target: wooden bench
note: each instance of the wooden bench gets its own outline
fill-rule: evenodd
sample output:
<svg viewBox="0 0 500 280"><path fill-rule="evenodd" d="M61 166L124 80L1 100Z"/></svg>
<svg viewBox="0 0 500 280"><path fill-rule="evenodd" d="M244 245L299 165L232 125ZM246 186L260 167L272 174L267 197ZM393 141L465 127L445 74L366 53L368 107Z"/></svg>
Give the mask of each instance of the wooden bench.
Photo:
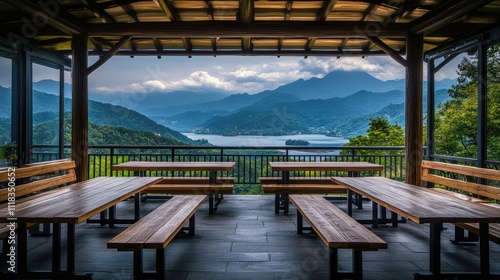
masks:
<svg viewBox="0 0 500 280"><path fill-rule="evenodd" d="M441 194L456 197L465 200L478 203L489 203L492 207L496 207L500 208L494 201L500 201L500 187L496 187L487 185L487 179L496 183L500 183L500 170L496 170L455 164L424 160L421 165L422 171L422 180L428 183L428 187L434 187L432 190ZM455 242L477 241L479 232L479 224L475 223L455 223ZM492 222L489 226L490 240L500 244L500 224ZM464 230L467 230L470 234L466 238ZM439 187L445 187L445 189Z"/></svg>
<svg viewBox="0 0 500 280"><path fill-rule="evenodd" d="M181 231L184 225L189 221L189 235L194 235L195 225L195 213L200 206L206 199L207 195L177 195L175 196L129 227L108 242L107 248L115 248L121 251L133 251L133 279L142 279L148 277L158 279L164 279L164 265L165 261L164 254L164 250L177 233ZM156 249L156 271L147 273L143 269L143 249Z"/></svg>
<svg viewBox="0 0 500 280"><path fill-rule="evenodd" d="M289 182L291 184L332 184L331 177L290 177ZM260 181L262 185L269 184L279 184L283 181L281 177L259 177Z"/></svg>
<svg viewBox="0 0 500 280"><path fill-rule="evenodd" d="M0 207L8 210L10 193L15 193L15 200L28 200L33 195L37 194L37 196L43 195L43 191L76 181L75 168L75 162L68 159L58 160L29 164L24 165L21 167L7 167L0 170L0 182L7 187L0 190ZM12 232L6 223L0 223L0 237L3 241L3 249L8 248L8 240ZM32 229L32 233L39 233L33 229L37 224L27 224ZM44 233L48 233L49 227L44 227ZM15 192L12 192L11 186L15 188ZM11 204L16 204L13 200ZM14 179L15 177L15 181L10 181Z"/></svg>
<svg viewBox="0 0 500 280"><path fill-rule="evenodd" d="M224 194L232 194L234 187L234 177L221 177L217 178L217 184L209 184L209 177L163 177L162 182L153 186L141 193L146 194L205 194L209 196L209 213L212 214L217 210L218 206L222 200Z"/></svg>
<svg viewBox="0 0 500 280"><path fill-rule="evenodd" d="M208 184L209 182L209 177L181 177L178 176L174 177L163 177L163 180L161 184ZM235 177L218 177L217 179L217 183L222 184L234 184Z"/></svg>
<svg viewBox="0 0 500 280"><path fill-rule="evenodd" d="M330 184L302 184L298 183L290 184L268 184L262 185L263 193L271 193L275 194L275 213L279 215L279 210L283 208L285 214L289 214L289 194L346 194L347 190L344 186L336 185L332 183L330 177Z"/></svg>
<svg viewBox="0 0 500 280"><path fill-rule="evenodd" d="M387 248L387 243L367 228L360 224L340 209L319 195L290 195L290 199L297 209L297 232L302 235L304 229L308 229L303 226L303 218L305 218L310 226L330 250L330 279L344 279L348 276L348 279L362 279L362 251L374 251ZM338 262L338 249L353 249L353 259L352 272L340 272Z"/></svg>

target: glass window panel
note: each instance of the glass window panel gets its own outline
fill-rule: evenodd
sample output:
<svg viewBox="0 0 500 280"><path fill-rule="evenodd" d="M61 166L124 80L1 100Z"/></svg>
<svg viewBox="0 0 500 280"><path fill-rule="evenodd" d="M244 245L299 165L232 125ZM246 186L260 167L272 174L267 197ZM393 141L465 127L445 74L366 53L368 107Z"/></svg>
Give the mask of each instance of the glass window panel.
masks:
<svg viewBox="0 0 500 280"><path fill-rule="evenodd" d="M488 51L488 74L487 79L488 83L487 88L487 150L487 160L500 161L500 71L500 43L490 47Z"/></svg>
<svg viewBox="0 0 500 280"><path fill-rule="evenodd" d="M60 85L60 77L59 70L38 64L33 63L33 85L32 98L33 96L32 141L33 146L32 153L32 161L36 162L59 159L59 131L60 95L59 91Z"/></svg>
<svg viewBox="0 0 500 280"><path fill-rule="evenodd" d="M0 56L0 77L0 145L1 149L0 156L0 167L4 167L12 164L11 156L9 151L13 151L12 147L15 147L12 141L12 71L12 61L11 59Z"/></svg>
<svg viewBox="0 0 500 280"><path fill-rule="evenodd" d="M473 50L466 53L462 53L456 56L435 74L436 84L444 77L450 76L454 72L457 78L450 83L451 89L436 88L435 95L435 153L441 155L476 158L477 154L477 52ZM436 60L435 65L440 65L447 57Z"/></svg>

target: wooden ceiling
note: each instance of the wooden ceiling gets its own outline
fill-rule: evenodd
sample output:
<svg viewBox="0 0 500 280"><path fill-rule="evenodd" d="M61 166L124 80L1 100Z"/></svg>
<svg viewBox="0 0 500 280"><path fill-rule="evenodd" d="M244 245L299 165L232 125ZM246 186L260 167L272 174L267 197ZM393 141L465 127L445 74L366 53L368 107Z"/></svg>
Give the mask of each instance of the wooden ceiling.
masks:
<svg viewBox="0 0 500 280"><path fill-rule="evenodd" d="M0 34L11 39L27 40L43 48L65 54L71 54L71 35L86 33L89 37L89 50L91 55L117 54L134 56L145 55L157 56L236 55L319 56L358 56L388 54L396 58L405 53L406 35L410 32L424 35L424 50L429 50L460 38L498 25L500 17L500 0L328 0L324 1L306 0L287 1L277 0L126 0L122 1L112 0L2 0L0 4Z"/></svg>

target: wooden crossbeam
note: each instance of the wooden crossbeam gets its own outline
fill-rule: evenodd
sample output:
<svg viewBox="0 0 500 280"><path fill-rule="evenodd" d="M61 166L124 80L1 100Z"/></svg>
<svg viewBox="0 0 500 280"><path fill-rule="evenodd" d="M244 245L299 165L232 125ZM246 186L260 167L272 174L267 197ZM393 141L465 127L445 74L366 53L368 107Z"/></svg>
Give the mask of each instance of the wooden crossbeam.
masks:
<svg viewBox="0 0 500 280"><path fill-rule="evenodd" d="M447 2L441 6L431 11L425 15L411 23L411 31L417 34L428 34L441 28L449 23L454 21L458 19L491 2L493 0L465 0L459 1L453 0Z"/></svg>

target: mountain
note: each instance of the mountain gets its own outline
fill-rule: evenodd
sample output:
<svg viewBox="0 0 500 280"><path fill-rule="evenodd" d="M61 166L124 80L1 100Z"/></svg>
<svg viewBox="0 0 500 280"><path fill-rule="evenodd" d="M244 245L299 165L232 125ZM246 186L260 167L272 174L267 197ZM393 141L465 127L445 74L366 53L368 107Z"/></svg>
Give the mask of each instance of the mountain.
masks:
<svg viewBox="0 0 500 280"><path fill-rule="evenodd" d="M346 97L340 98L323 99L289 102L277 103L264 109L259 107L251 106L242 109L230 115L214 117L196 128L195 132L226 135L281 135L301 133L318 133L339 136L353 136L365 133L370 119L381 116L393 123L397 123L404 126L404 103L405 97L403 91L393 89L393 91L377 93L366 91L361 91ZM436 94L436 102L441 103L449 98L446 90L438 90Z"/></svg>
<svg viewBox="0 0 500 280"><path fill-rule="evenodd" d="M166 127L135 111L123 107L95 101L89 99L89 121L97 125L120 126L126 128L145 132L148 131L157 135L166 137L170 137L184 143L193 143L195 142L179 132ZM33 108L34 124L38 124L49 121L58 117L59 107L59 97L55 95L37 91L35 89L33 97ZM1 110L0 117L10 118L10 113L11 90L0 86L0 108ZM71 111L71 99L65 97L65 111Z"/></svg>
<svg viewBox="0 0 500 280"><path fill-rule="evenodd" d="M218 92L202 92L180 91L166 92L155 92L143 93L139 92L129 93L109 93L105 94L92 92L89 92L89 98L96 101L122 106L135 110L144 114L153 115L157 112L167 112L163 108L174 106L190 106L197 104L209 102L222 99L228 96L227 94ZM162 106L158 111L159 106Z"/></svg>
<svg viewBox="0 0 500 280"><path fill-rule="evenodd" d="M50 93L55 94L55 93L59 93L60 82L49 79L44 79L33 83L33 89L40 92ZM72 93L72 85L68 83L64 83L64 93L65 97L71 97Z"/></svg>

